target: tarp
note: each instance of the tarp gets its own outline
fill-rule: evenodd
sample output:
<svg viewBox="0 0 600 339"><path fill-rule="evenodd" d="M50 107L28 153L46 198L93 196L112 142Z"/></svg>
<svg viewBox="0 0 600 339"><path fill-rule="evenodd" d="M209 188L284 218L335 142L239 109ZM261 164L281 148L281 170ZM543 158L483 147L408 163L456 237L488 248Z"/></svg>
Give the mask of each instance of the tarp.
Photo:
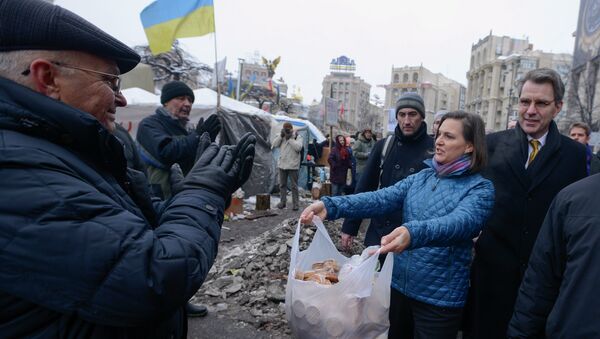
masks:
<svg viewBox="0 0 600 339"><path fill-rule="evenodd" d="M238 142L241 136L247 132L252 132L257 138L256 154L251 179L242 187L247 196L262 193L271 193L276 187L277 178L276 161L278 157L278 150L271 151L271 143L279 133L284 121L290 121L303 137L306 151L308 142L315 139L319 142L325 139L323 135L313 124L306 120L296 119L280 115L273 115L257 108L222 95L219 113L216 106L217 93L207 88L194 90L195 101L190 116L190 121L194 126L202 116L206 118L212 114L217 113L223 123L223 128L219 136L219 144L234 144ZM128 101L128 106L117 108L117 121L129 130L135 139L139 122L145 117L154 113L156 108L160 106L160 97L138 88L123 89L123 94ZM307 170L300 172L299 185L305 186L307 181Z"/></svg>

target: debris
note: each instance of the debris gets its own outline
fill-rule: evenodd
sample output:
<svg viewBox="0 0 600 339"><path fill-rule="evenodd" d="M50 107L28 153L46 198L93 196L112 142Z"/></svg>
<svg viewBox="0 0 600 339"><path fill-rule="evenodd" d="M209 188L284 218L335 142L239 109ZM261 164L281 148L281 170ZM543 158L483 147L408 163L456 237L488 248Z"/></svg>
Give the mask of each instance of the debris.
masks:
<svg viewBox="0 0 600 339"><path fill-rule="evenodd" d="M285 309L285 289L289 266L292 241L297 225L297 218L291 218L285 220L272 229L246 242L231 248L221 253L211 269L205 282L196 294L196 298L221 314L235 320L250 324L268 332L275 337L282 338L289 337L290 331L286 324ZM303 226L301 233L301 250L307 249L316 231L315 226ZM333 241L337 243L341 235L341 220L337 221L326 221L325 225ZM352 253L360 253L365 247L355 237Z"/></svg>

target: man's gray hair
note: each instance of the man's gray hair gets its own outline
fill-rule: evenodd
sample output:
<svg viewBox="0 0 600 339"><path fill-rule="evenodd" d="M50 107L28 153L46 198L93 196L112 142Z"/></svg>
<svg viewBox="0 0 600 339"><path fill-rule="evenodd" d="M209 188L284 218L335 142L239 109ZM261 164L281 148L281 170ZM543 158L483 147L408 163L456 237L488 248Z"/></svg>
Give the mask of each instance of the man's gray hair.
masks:
<svg viewBox="0 0 600 339"><path fill-rule="evenodd" d="M29 50L20 50L16 51L0 52L0 76L11 80L23 85L30 87L31 83L29 77L22 75L22 72L28 69L30 65L35 59L42 58L50 60L59 60L62 62L70 62L72 58L71 56L72 52L68 51Z"/></svg>
<svg viewBox="0 0 600 339"><path fill-rule="evenodd" d="M555 104L562 102L564 95L565 89L564 85L560 76L556 71L549 68L540 68L529 71L520 81L518 89L519 97L521 94L522 88L526 81L531 81L537 84L541 84L548 83L552 85L554 94L554 98Z"/></svg>

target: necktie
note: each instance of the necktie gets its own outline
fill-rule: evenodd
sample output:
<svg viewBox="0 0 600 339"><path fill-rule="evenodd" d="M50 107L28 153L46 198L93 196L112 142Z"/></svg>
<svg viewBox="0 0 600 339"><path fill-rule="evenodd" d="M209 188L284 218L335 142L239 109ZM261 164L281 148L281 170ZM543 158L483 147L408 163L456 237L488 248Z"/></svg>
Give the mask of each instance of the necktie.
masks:
<svg viewBox="0 0 600 339"><path fill-rule="evenodd" d="M532 147L532 151L529 157L527 165L529 166L537 155L539 150L540 142L539 140L533 139L529 141L529 142Z"/></svg>

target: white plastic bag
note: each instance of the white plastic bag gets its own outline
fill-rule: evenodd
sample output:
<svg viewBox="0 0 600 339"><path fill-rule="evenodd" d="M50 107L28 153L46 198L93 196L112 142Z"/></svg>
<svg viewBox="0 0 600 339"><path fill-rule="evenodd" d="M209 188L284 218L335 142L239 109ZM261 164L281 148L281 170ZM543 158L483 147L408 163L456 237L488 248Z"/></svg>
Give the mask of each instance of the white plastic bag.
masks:
<svg viewBox="0 0 600 339"><path fill-rule="evenodd" d="M309 270L314 262L335 259L341 267L350 260L338 252L320 219L316 216L313 221L317 228L314 238L306 251L299 252L299 243L301 226L299 222L293 241L286 293L286 316L293 335L298 338L386 338L389 327L390 286L393 267L393 256L390 252L381 271L376 273L378 254L373 255L364 261L336 284L328 286L309 281L294 279L296 269L304 271Z"/></svg>

